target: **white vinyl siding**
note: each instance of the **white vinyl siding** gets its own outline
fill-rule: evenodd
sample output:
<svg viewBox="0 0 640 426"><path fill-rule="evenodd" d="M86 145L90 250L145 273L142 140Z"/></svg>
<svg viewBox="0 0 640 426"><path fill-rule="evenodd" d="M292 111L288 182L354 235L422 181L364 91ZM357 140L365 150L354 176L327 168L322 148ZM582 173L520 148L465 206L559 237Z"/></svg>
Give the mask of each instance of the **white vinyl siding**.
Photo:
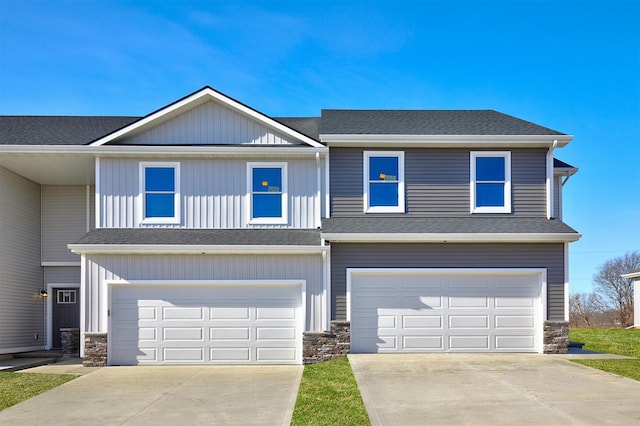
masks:
<svg viewBox="0 0 640 426"><path fill-rule="evenodd" d="M301 144L292 138L274 130L257 121L229 108L212 101L200 105L182 114L175 116L151 129L122 140L120 143L131 145L221 145L240 144L263 145L288 145Z"/></svg>
<svg viewBox="0 0 640 426"><path fill-rule="evenodd" d="M106 282L122 280L130 281L139 280L304 280L306 284L306 331L324 331L323 316L323 261L321 255L288 255L105 255L91 255L86 258L84 282L89 285L82 296L87 306L85 310L87 316L81 320L86 332L104 332L107 328L107 307Z"/></svg>
<svg viewBox="0 0 640 426"><path fill-rule="evenodd" d="M69 250L67 244L75 242L87 232L87 191L86 186L42 186L42 262L80 262L80 257Z"/></svg>
<svg viewBox="0 0 640 426"><path fill-rule="evenodd" d="M250 160L231 158L199 159L189 159L180 161L180 170L181 220L180 224L145 224L144 227L174 227L208 229L242 228L253 227L271 227L316 228L320 226L316 212L321 206L321 197L317 192L317 169L314 157L287 159L288 183L288 222L284 224L249 225L250 217L249 198L247 192L247 164ZM141 226L137 219L141 207L138 203L139 191L139 159L101 158L99 167L100 193L100 227L133 228Z"/></svg>
<svg viewBox="0 0 640 426"><path fill-rule="evenodd" d="M40 265L41 237L40 215L41 207L40 185L24 178L0 166L0 232L0 286L2 293L0 300L0 354L40 349L44 348L45 340L44 308L45 300L38 295L43 286L43 269Z"/></svg>

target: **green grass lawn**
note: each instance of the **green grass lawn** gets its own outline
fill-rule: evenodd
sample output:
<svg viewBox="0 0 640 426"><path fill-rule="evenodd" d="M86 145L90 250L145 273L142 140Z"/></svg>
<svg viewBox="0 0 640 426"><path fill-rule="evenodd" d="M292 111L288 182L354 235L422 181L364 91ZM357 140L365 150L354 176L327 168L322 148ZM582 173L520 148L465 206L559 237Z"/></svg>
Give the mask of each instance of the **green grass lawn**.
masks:
<svg viewBox="0 0 640 426"><path fill-rule="evenodd" d="M292 419L292 425L371 425L347 357L336 360L323 362L305 366Z"/></svg>
<svg viewBox="0 0 640 426"><path fill-rule="evenodd" d="M640 381L640 330L636 329L591 329L571 328L570 333L570 340L584 343L584 349L600 352L623 355L633 357L633 359L613 360L573 360L577 363L634 379Z"/></svg>
<svg viewBox="0 0 640 426"><path fill-rule="evenodd" d="M0 372L0 411L11 406L35 396L39 394L76 378L77 376L71 375L49 374L23 373L5 372Z"/></svg>

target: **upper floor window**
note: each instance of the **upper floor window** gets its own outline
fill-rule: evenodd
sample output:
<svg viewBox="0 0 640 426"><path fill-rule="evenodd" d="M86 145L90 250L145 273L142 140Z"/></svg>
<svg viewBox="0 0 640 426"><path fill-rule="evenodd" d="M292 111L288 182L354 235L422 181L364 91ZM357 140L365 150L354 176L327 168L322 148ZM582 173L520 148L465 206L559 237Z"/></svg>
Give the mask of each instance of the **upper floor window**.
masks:
<svg viewBox="0 0 640 426"><path fill-rule="evenodd" d="M364 186L363 190L364 200L364 211L370 213L392 213L396 212L404 213L405 209L404 194L404 152L394 151L364 151L364 168L363 178Z"/></svg>
<svg viewBox="0 0 640 426"><path fill-rule="evenodd" d="M286 224L288 220L287 207L287 163L270 163L248 163L248 192L250 195L250 224Z"/></svg>
<svg viewBox="0 0 640 426"><path fill-rule="evenodd" d="M179 187L180 167L179 163L171 162L146 162L140 164L140 180L142 200L142 218L141 223L173 224L180 222L180 194Z"/></svg>
<svg viewBox="0 0 640 426"><path fill-rule="evenodd" d="M498 152L480 151L478 152L471 152L470 176L471 184L471 213L511 213L511 156L510 152Z"/></svg>

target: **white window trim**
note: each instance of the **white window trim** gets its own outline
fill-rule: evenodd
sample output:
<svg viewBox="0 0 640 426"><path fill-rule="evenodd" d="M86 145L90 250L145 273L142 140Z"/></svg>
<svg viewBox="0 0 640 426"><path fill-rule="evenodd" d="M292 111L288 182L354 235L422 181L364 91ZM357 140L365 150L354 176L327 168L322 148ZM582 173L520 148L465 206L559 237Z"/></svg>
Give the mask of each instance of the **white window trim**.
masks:
<svg viewBox="0 0 640 426"><path fill-rule="evenodd" d="M138 223L142 225L153 224L180 224L180 213L181 209L180 200L180 162L139 162L139 186L138 209ZM145 168L153 167L174 168L174 184L175 188L174 201L174 217L159 217L149 218L145 217Z"/></svg>
<svg viewBox="0 0 640 426"><path fill-rule="evenodd" d="M511 152L507 151L470 151L470 209L471 213L511 213L512 209L511 184ZM505 161L504 202L504 206L476 207L476 157L503 157Z"/></svg>
<svg viewBox="0 0 640 426"><path fill-rule="evenodd" d="M287 162L247 162L247 189L249 208L249 219L248 223L252 225L271 224L288 224L288 181ZM252 170L255 168L280 168L282 174L281 178L282 182L281 195L281 205L282 217L257 218L253 218L253 179Z"/></svg>
<svg viewBox="0 0 640 426"><path fill-rule="evenodd" d="M404 169L404 151L363 151L363 204L365 213L405 213L405 192ZM369 183L369 160L373 157L398 157L398 206L370 206Z"/></svg>

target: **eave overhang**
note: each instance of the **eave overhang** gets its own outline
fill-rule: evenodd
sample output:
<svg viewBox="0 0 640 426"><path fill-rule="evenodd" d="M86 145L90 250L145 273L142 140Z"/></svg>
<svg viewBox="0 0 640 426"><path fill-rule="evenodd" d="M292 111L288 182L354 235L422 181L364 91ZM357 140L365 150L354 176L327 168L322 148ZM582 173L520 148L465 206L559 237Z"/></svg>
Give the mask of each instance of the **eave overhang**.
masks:
<svg viewBox="0 0 640 426"><path fill-rule="evenodd" d="M164 245L136 244L68 244L67 246L72 252L80 255L103 254L132 254L145 255L178 254L202 255L211 254L320 254L329 251L329 246L278 245L191 245L169 244Z"/></svg>
<svg viewBox="0 0 640 426"><path fill-rule="evenodd" d="M574 242L580 239L582 235L578 233L559 233L555 234L533 233L321 233L322 238L330 242L340 242L359 243L366 242L379 243L383 242L392 243L405 243L409 242L414 243L557 243Z"/></svg>
<svg viewBox="0 0 640 426"><path fill-rule="evenodd" d="M557 147L564 147L573 139L573 135L406 135L384 134L320 134L320 140L329 146L338 147L368 147L372 148L386 146L401 147L450 148L499 148L510 147L517 148L550 147L557 141Z"/></svg>

